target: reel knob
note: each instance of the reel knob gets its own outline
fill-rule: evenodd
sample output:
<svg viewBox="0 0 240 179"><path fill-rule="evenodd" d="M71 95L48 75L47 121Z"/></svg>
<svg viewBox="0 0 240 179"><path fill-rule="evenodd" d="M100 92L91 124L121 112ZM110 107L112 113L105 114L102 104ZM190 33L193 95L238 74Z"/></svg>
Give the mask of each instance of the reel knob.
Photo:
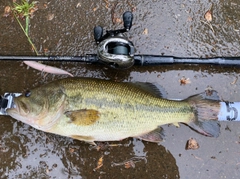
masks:
<svg viewBox="0 0 240 179"><path fill-rule="evenodd" d="M129 31L132 26L133 16L132 12L128 11L126 11L123 15L124 29L125 27L126 31Z"/></svg>
<svg viewBox="0 0 240 179"><path fill-rule="evenodd" d="M94 28L94 38L97 44L99 43L102 37L103 33L103 28L101 26L97 26L95 27Z"/></svg>

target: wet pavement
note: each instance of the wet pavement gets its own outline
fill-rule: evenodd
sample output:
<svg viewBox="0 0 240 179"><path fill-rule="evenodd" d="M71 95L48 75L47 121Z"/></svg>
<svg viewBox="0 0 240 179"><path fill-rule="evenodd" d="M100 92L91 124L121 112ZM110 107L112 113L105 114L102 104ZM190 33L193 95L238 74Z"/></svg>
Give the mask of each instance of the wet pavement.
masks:
<svg viewBox="0 0 240 179"><path fill-rule="evenodd" d="M239 178L240 168L240 123L235 122L221 122L221 135L217 138L211 138L200 135L183 124L179 129L172 125L164 127L166 136L164 141L159 145L130 138L119 142L110 142L121 146L114 146L98 151L83 142L42 132L6 116L0 116L0 162L0 178L7 178L185 178ZM141 1L94 1L68 0L43 1L39 0L38 8L30 22L30 36L40 54L55 55L82 55L96 52L96 45L93 38L93 29L95 25L100 25L107 29L116 29L122 27L121 16L126 10L131 10L135 16L132 28L127 35L135 45L137 54L159 54L188 57L239 56L240 16L238 9L240 4L238 0L195 1L185 0L170 2L161 0ZM159 84L165 88L169 98L182 99L201 92L208 88L216 90L222 99L228 101L240 101L239 67L228 67L208 65L166 65L150 67L134 67L128 70L118 71L97 64L93 65L73 62L44 62L47 64L67 70L75 76L100 78L121 81L134 81L151 82ZM28 67L19 61L0 61L0 94L7 92L23 92L27 90L53 80L66 77L59 75L44 74ZM26 38L14 18L1 16L0 55L34 55ZM200 146L198 150L186 150L185 146L189 138L195 138ZM211 5L213 14L212 29L205 22L204 15ZM12 1L2 0L0 4L2 14L6 6L10 5ZM179 80L184 77L189 78L190 83L181 86ZM101 157L103 159L101 168L96 168ZM128 162L126 166L126 161L134 161L137 163Z"/></svg>

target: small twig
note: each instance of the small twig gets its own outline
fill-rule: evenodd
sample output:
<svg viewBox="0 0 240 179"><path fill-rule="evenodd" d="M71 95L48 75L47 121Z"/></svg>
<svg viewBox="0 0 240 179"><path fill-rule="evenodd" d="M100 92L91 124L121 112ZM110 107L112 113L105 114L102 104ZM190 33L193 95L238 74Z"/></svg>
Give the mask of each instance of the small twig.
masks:
<svg viewBox="0 0 240 179"><path fill-rule="evenodd" d="M112 162L111 166L113 167L118 166L125 165L126 168L129 168L128 165L131 164L131 166L135 166L135 163L140 162L142 160L146 161L144 162L147 163L147 161L146 157L139 157L135 156L137 157L133 157L122 162L117 163L113 162Z"/></svg>
<svg viewBox="0 0 240 179"><path fill-rule="evenodd" d="M237 75L236 78L233 82L231 82L232 85L236 84L236 83L238 79Z"/></svg>
<svg viewBox="0 0 240 179"><path fill-rule="evenodd" d="M215 32L211 24L202 20L200 20L201 22L209 26L210 28L213 32L215 35Z"/></svg>
<svg viewBox="0 0 240 179"><path fill-rule="evenodd" d="M194 155L193 153L192 156L198 160L201 160L202 162L203 159Z"/></svg>

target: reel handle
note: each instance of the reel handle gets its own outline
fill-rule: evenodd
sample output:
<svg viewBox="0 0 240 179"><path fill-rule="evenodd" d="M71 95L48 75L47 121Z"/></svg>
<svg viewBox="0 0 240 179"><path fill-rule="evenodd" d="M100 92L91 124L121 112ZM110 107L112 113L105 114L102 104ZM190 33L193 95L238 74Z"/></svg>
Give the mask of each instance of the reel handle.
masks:
<svg viewBox="0 0 240 179"><path fill-rule="evenodd" d="M126 31L129 31L132 26L133 16L132 12L128 11L126 11L123 15L124 29L125 27Z"/></svg>
<svg viewBox="0 0 240 179"><path fill-rule="evenodd" d="M94 38L97 44L101 41L103 34L103 28L100 26L95 26L94 29Z"/></svg>

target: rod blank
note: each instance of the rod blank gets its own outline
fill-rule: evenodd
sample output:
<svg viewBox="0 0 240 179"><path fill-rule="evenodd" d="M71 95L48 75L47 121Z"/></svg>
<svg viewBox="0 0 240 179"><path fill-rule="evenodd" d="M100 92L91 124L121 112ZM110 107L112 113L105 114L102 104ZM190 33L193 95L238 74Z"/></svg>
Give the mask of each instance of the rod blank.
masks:
<svg viewBox="0 0 240 179"><path fill-rule="evenodd" d="M143 66L148 65L172 64L205 64L224 65L240 65L240 57L225 57L205 58L183 58L171 56L146 55L135 55L134 57L135 61L135 65L139 65ZM0 56L0 60L24 61L62 61L79 62L94 63L99 62L98 56L95 54L86 54L88 55L80 56Z"/></svg>

